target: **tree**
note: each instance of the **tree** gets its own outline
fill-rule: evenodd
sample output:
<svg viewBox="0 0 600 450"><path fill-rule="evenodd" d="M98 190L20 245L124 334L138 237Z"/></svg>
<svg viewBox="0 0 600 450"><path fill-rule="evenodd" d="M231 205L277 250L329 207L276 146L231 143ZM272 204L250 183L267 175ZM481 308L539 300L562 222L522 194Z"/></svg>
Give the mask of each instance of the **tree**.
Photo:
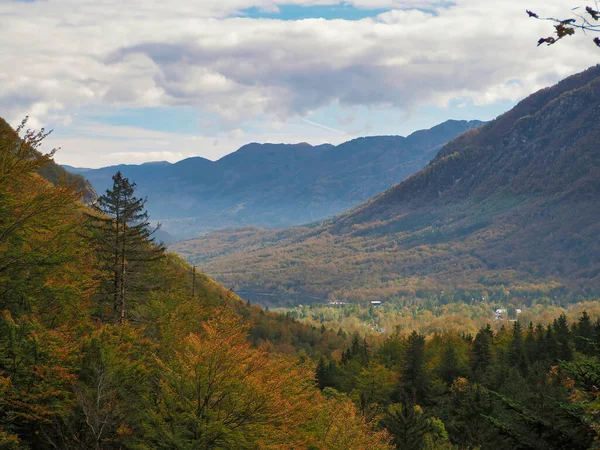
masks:
<svg viewBox="0 0 600 450"><path fill-rule="evenodd" d="M600 32L600 23L597 22L600 18L600 12L597 7L586 6L585 9L578 7L572 9L571 17L561 19L549 17L541 17L535 12L527 10L528 17L540 20L545 20L554 23L554 35L547 37L543 37L538 40L538 46L543 44L552 45L556 43L563 38L574 35L576 30L581 30L586 36L588 32L596 33ZM592 40L596 46L600 47L600 37L596 37Z"/></svg>
<svg viewBox="0 0 600 450"><path fill-rule="evenodd" d="M595 355L596 346L594 342L594 335L591 320L587 312L584 310L581 316L574 328L575 345L578 350L586 354L591 355Z"/></svg>
<svg viewBox="0 0 600 450"><path fill-rule="evenodd" d="M89 287L78 281L87 268L81 261L86 258L87 249L81 247L74 233L80 226L81 205L77 201L81 195L76 184L66 184L59 180L56 187L36 173L51 162L56 149L44 154L39 151L44 139L50 134L43 129L38 132L26 130L27 117L15 131L0 119L0 309L8 309L17 316L25 312L44 311L44 320L54 323L59 310L65 315L65 308L82 311L81 302L86 296L84 292Z"/></svg>
<svg viewBox="0 0 600 450"><path fill-rule="evenodd" d="M458 361L456 351L452 342L448 342L443 351L438 371L440 376L445 383L449 385L453 383L454 379L461 375L461 370L458 364Z"/></svg>
<svg viewBox="0 0 600 450"><path fill-rule="evenodd" d="M104 255L103 264L106 273L110 273L108 278L113 299L113 309L118 312L118 322L123 323L126 317L128 290L133 287L136 276L143 272L147 263L154 261L163 257L165 248L162 244L157 245L151 236L159 229L160 225L152 229L148 220L149 216L145 208L146 200L134 196L136 184L131 182L118 171L113 177L113 187L98 199L95 209L99 214L90 216L93 220L93 227L97 232L99 248Z"/></svg>
<svg viewBox="0 0 600 450"><path fill-rule="evenodd" d="M555 319L552 326L555 333L558 346L558 359L565 361L571 361L573 358L573 351L571 341L571 334L566 316L563 314L561 314L558 319Z"/></svg>
<svg viewBox="0 0 600 450"><path fill-rule="evenodd" d="M318 387L322 390L330 385L329 374L327 365L323 356L321 356L318 362L315 373L315 379Z"/></svg>
<svg viewBox="0 0 600 450"><path fill-rule="evenodd" d="M527 373L528 363L523 340L521 327L519 321L515 321L513 325L512 339L509 346L508 355L508 361L511 366L517 368L524 377Z"/></svg>
<svg viewBox="0 0 600 450"><path fill-rule="evenodd" d="M492 361L492 351L491 349L493 341L493 331L488 323L487 326L480 329L475 338L473 345L473 351L472 368L473 372L484 371L489 367Z"/></svg>
<svg viewBox="0 0 600 450"><path fill-rule="evenodd" d="M401 372L401 389L404 397L414 404L426 399L427 393L428 378L425 368L425 336L413 330L407 340L407 346Z"/></svg>
<svg viewBox="0 0 600 450"><path fill-rule="evenodd" d="M414 450L431 449L452 449L444 424L439 419L426 417L421 407L406 401L401 404L393 404L388 407L383 422L392 436L392 441L398 449Z"/></svg>
<svg viewBox="0 0 600 450"><path fill-rule="evenodd" d="M493 414L494 406L486 388L481 385L471 383L465 378L460 377L455 379L447 395L440 398L440 407L439 414L444 423L452 442L458 448L482 448L484 444L494 442L497 436L486 417Z"/></svg>
<svg viewBox="0 0 600 450"><path fill-rule="evenodd" d="M271 358L265 350L252 348L247 339L248 327L227 308L222 308L204 325L199 333L193 333L177 343L172 355L159 359L160 377L156 403L150 412L148 436L153 448L195 448L199 449L220 448L257 448L280 445L289 440L300 439L298 424L306 420L304 412L308 406L313 387L305 381L308 375L302 367L298 367L280 358Z"/></svg>

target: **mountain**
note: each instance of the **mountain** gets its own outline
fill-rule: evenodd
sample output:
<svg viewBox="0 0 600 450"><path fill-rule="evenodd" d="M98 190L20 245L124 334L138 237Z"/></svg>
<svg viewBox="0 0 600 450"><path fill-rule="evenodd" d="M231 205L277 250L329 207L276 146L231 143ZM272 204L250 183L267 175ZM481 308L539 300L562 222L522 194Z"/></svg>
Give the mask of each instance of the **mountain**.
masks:
<svg viewBox="0 0 600 450"><path fill-rule="evenodd" d="M80 190L82 195L82 201L87 204L92 203L97 197L96 192L90 183L82 176L77 174L71 173L63 167L57 164L53 161L51 161L39 170L39 174L56 186L59 182L64 182L68 184L76 184ZM16 133L6 121L0 117L0 136L3 140L7 137L16 138Z"/></svg>
<svg viewBox="0 0 600 450"><path fill-rule="evenodd" d="M361 300L389 298L396 296L427 296L434 292L454 292L469 298L476 292L507 296L552 295L566 291L587 294L600 291L600 131L597 125L600 118L600 65L532 95L495 120L461 135L446 145L424 169L370 200L320 225L274 231L249 228L220 232L180 243L173 248L219 280L242 291L268 293L303 301L313 297Z"/></svg>
<svg viewBox="0 0 600 450"><path fill-rule="evenodd" d="M448 121L431 129L418 131L407 137L395 136L368 137L356 139L337 146L327 144L316 146L305 143L295 144L249 144L215 162L199 157L191 158L172 164L165 162L115 166L96 169L67 168L88 178L100 193L112 185L111 177L117 170L136 183L139 195L148 197L148 207L152 219L161 222L164 230L177 237L189 237L208 231L245 225L255 225L272 228L297 225L322 219L341 212L366 200L424 167L433 157L442 145L463 132L483 124L478 121Z"/></svg>

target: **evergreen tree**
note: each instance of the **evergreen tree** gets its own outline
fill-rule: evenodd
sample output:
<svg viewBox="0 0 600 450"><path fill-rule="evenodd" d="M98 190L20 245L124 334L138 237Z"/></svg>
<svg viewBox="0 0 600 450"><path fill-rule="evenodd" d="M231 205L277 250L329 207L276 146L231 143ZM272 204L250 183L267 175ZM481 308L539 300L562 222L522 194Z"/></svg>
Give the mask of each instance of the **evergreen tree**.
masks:
<svg viewBox="0 0 600 450"><path fill-rule="evenodd" d="M442 379L449 385L451 385L455 378L461 375L461 371L458 365L458 361L455 348L453 342L448 342L442 354L439 370L439 374Z"/></svg>
<svg viewBox="0 0 600 450"><path fill-rule="evenodd" d="M543 345L543 351L544 359L551 363L555 363L558 357L559 351L559 345L555 335L554 328L549 324L546 329Z"/></svg>
<svg viewBox="0 0 600 450"><path fill-rule="evenodd" d="M329 372L323 356L321 356L318 362L315 373L315 378L318 388L322 390L327 387L331 385L329 378Z"/></svg>
<svg viewBox="0 0 600 450"><path fill-rule="evenodd" d="M576 349L579 351L589 355L593 355L595 351L594 334L590 317L585 310L574 327L574 337Z"/></svg>
<svg viewBox="0 0 600 450"><path fill-rule="evenodd" d="M407 347L401 371L401 390L404 397L414 404L424 401L427 397L428 376L425 367L425 339L424 335L413 331L407 340Z"/></svg>
<svg viewBox="0 0 600 450"><path fill-rule="evenodd" d="M594 339L595 347L597 354L600 354L600 317L595 323L593 327L593 337Z"/></svg>
<svg viewBox="0 0 600 450"><path fill-rule="evenodd" d="M95 205L98 215L89 215L93 220L93 227L98 238L100 252L102 253L103 268L110 285L108 292L112 294L113 308L117 313L118 321L122 324L126 317L126 312L128 305L129 290L136 290L135 281L144 270L147 264L163 257L165 249L163 245L157 245L152 237L159 227L151 228L148 214L145 208L146 200L134 196L136 184L131 182L118 171L113 177L113 187L100 197Z"/></svg>
<svg viewBox="0 0 600 450"><path fill-rule="evenodd" d="M533 322L530 322L525 339L525 345L524 343L525 350L525 354L527 358L530 363L534 363L538 357L536 337L536 332L533 325Z"/></svg>
<svg viewBox="0 0 600 450"><path fill-rule="evenodd" d="M523 342L522 332L520 322L516 321L513 325L512 339L509 347L508 358L509 364L519 370L524 377L527 372L528 363Z"/></svg>
<svg viewBox="0 0 600 450"><path fill-rule="evenodd" d="M481 328L477 334L473 343L473 347L472 368L473 372L483 372L488 368L492 361L492 355L491 348L493 340L493 331L488 323L487 326Z"/></svg>
<svg viewBox="0 0 600 450"><path fill-rule="evenodd" d="M555 332L556 338L558 345L558 353L557 358L563 361L571 361L573 358L573 350L571 346L571 331L570 333L568 322L565 314L561 314L558 319L553 320L553 328Z"/></svg>
<svg viewBox="0 0 600 450"><path fill-rule="evenodd" d="M404 401L400 404L393 404L389 406L382 421L392 436L392 443L399 449L408 450L437 449L452 449L444 424L439 419L426 417L421 407L408 401Z"/></svg>

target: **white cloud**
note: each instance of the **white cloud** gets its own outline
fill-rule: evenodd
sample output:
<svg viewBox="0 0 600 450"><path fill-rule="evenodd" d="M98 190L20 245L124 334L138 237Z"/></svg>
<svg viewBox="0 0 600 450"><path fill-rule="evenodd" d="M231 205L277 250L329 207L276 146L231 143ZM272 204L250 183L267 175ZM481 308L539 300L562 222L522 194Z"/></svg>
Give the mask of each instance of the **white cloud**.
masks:
<svg viewBox="0 0 600 450"><path fill-rule="evenodd" d="M447 2L423 0L354 0L345 2L360 8L397 8L378 17L354 21L316 19L288 21L228 17L251 6L274 12L281 3L311 5L332 3L326 0L183 0L168 2L153 0L46 0L31 3L0 1L0 46L7 51L0 53L0 114L15 123L26 113L31 113L33 125L72 123L72 112L98 107L110 108L185 105L219 117L219 126L227 130L244 130L249 122L284 123L335 103L347 108L387 106L406 111L425 105L446 106L451 99L479 105L520 98L567 75L597 63L597 49L580 35L552 47L535 47L536 38L551 33L551 25L526 18L523 1L483 2L479 0L456 0L452 6ZM562 1L530 0L526 7L560 17L569 12ZM210 130L211 140L224 141L217 129ZM435 15L415 8L436 10Z"/></svg>
<svg viewBox="0 0 600 450"><path fill-rule="evenodd" d="M46 139L44 150L50 150L53 146L61 147L55 157L58 163L91 168L120 164L136 164L148 161L166 161L173 162L195 156L201 156L214 160L234 151L249 142L295 143L305 141L317 144L327 142L338 144L355 137L308 121L293 120L283 129L279 129L278 123L267 124L258 131L250 132L238 129L217 134L197 135L186 135L148 130L129 126L115 126L75 121L73 126L65 130L59 128Z"/></svg>

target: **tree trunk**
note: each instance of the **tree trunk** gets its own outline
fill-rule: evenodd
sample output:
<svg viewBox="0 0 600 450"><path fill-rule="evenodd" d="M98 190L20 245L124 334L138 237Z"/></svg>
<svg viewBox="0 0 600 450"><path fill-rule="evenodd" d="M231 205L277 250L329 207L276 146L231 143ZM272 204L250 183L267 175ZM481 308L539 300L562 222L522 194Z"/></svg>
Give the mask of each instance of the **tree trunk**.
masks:
<svg viewBox="0 0 600 450"><path fill-rule="evenodd" d="M125 270L126 260L125 256L126 246L126 225L125 220L123 224L122 245L121 253L120 276L120 314L119 323L124 323L125 319Z"/></svg>
<svg viewBox="0 0 600 450"><path fill-rule="evenodd" d="M114 253L114 276L113 283L114 287L113 296L113 308L115 312L118 311L119 305L119 282L120 278L119 263L119 216L117 213L117 217L115 223Z"/></svg>

